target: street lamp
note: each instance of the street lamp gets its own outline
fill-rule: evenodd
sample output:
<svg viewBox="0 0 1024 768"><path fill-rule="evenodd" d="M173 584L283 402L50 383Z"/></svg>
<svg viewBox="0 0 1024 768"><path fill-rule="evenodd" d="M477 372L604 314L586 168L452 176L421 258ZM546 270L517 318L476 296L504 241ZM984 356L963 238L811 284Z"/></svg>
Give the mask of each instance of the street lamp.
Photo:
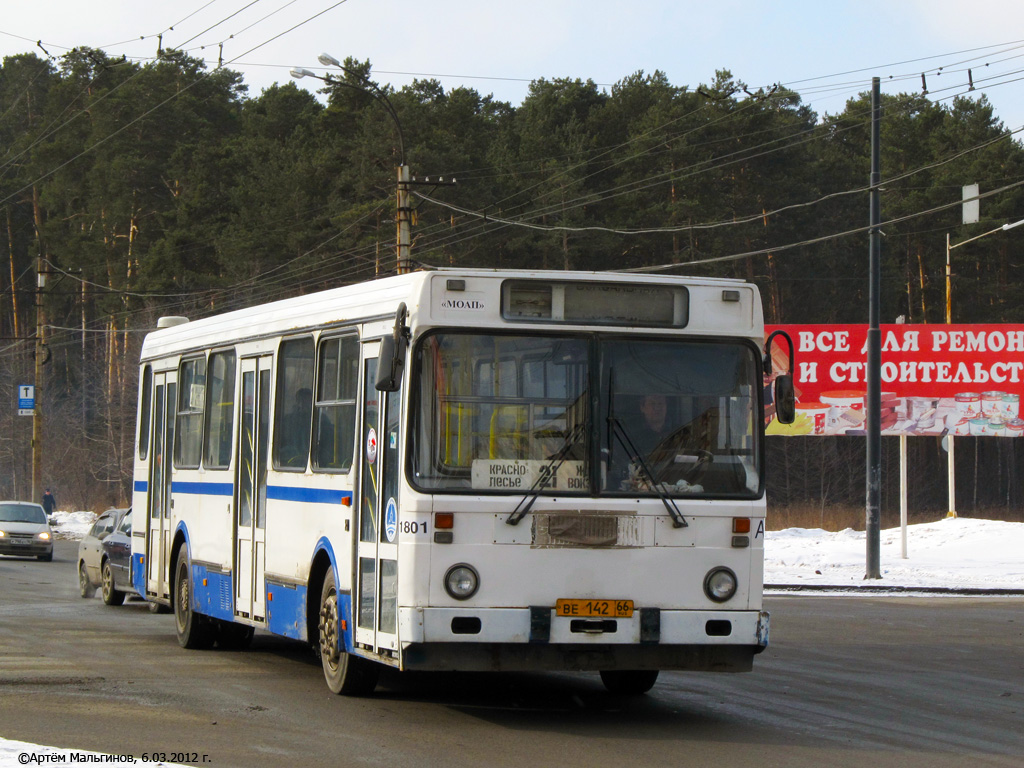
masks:
<svg viewBox="0 0 1024 768"><path fill-rule="evenodd" d="M991 234L1011 229L1024 224L1024 219L1015 222L1004 224L996 228L956 244L951 244L949 232L946 237L946 324L951 324L951 250ZM955 459L953 434L949 434L946 441L948 456L947 462L948 472L948 503L949 509L946 517L957 518L955 498Z"/></svg>
<svg viewBox="0 0 1024 768"><path fill-rule="evenodd" d="M328 84L346 87L371 95L385 108L395 125L397 132L399 146L400 164L397 169L397 208L396 243L397 271L400 275L409 271L411 239L410 227L411 211L409 196L409 190L411 179L409 169L405 162L404 137L400 121L394 108L384 91L363 76L344 67L338 60L326 53L321 53L317 60L324 66L333 66L362 81L360 86L329 75L322 76L304 68L294 68L290 70L291 76L296 79L307 77L318 79Z"/></svg>
<svg viewBox="0 0 1024 768"><path fill-rule="evenodd" d="M1002 231L1006 231L1024 224L1024 219L1016 222L1004 224L996 228L956 244L950 245L950 234L947 232L946 241L946 323L951 324L951 262L950 260L951 250L974 241L991 234Z"/></svg>

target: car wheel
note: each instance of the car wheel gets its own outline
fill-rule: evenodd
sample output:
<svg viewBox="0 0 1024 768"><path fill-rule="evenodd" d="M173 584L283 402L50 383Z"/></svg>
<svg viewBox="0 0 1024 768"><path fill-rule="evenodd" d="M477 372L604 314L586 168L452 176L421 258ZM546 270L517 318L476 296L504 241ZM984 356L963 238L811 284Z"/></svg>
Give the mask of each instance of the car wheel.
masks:
<svg viewBox="0 0 1024 768"><path fill-rule="evenodd" d="M216 639L215 629L210 619L193 611L191 604L192 586L190 567L187 555L183 550L179 558L175 573L174 592L174 610L177 638L180 646L187 649L207 649L212 647Z"/></svg>
<svg viewBox="0 0 1024 768"><path fill-rule="evenodd" d="M94 596L95 592L95 588L92 584L89 578L86 566L84 562L80 562L78 571L80 595L83 598L90 598Z"/></svg>
<svg viewBox="0 0 1024 768"><path fill-rule="evenodd" d="M333 570L328 570L322 590L319 617L317 651L318 649L327 685L333 693L352 696L370 695L376 687L381 667L376 663L345 652L340 634L340 623L338 597Z"/></svg>
<svg viewBox="0 0 1024 768"><path fill-rule="evenodd" d="M659 674L659 670L610 670L600 672L602 681L608 691L618 695L638 695L646 693L654 686Z"/></svg>
<svg viewBox="0 0 1024 768"><path fill-rule="evenodd" d="M227 621L219 620L217 624L217 647L226 650L244 650L249 646L254 635L254 627Z"/></svg>
<svg viewBox="0 0 1024 768"><path fill-rule="evenodd" d="M115 587L112 569L109 560L104 560L102 567L102 594L103 602L109 606L115 606L123 604L126 594Z"/></svg>

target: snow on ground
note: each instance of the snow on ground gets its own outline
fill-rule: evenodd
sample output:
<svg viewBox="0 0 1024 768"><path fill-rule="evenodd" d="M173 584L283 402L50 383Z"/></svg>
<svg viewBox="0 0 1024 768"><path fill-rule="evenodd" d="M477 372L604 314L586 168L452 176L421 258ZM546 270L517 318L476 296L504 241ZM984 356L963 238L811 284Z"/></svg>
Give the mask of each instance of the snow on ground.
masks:
<svg viewBox="0 0 1024 768"><path fill-rule="evenodd" d="M51 528L59 538L80 540L87 534L98 516L94 513L86 511L69 512L56 510L50 518Z"/></svg>
<svg viewBox="0 0 1024 768"><path fill-rule="evenodd" d="M868 586L1003 589L1024 589L1024 524L960 517L907 527L908 559L901 558L901 530L897 528L882 531L880 537L880 580L865 580L866 548L865 533L851 530L830 532L819 529L791 529L767 532L765 540L765 583L769 592L772 585L821 585L848 588L860 585ZM24 764L22 755L46 755L95 754L33 745L0 738L0 768ZM60 538L81 539L91 527L97 515L90 512L58 512L52 517L52 527Z"/></svg>
<svg viewBox="0 0 1024 768"><path fill-rule="evenodd" d="M897 528L882 530L880 536L880 580L866 580L866 534L850 529L831 533L820 529L790 529L766 533L765 545L765 585L822 585L847 587L860 585L890 587L932 587L962 589L1024 589L1024 524L958 517L907 527L907 559L901 558L901 530Z"/></svg>

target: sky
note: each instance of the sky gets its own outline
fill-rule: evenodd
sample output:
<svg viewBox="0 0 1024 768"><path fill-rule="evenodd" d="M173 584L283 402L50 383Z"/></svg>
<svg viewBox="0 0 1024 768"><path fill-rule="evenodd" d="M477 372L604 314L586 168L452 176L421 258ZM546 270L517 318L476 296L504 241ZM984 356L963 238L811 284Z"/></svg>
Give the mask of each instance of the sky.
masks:
<svg viewBox="0 0 1024 768"><path fill-rule="evenodd" d="M436 77L446 90L464 85L518 106L533 79L586 78L605 88L638 71L663 71L674 85L695 87L712 82L718 69L727 69L752 90L780 83L795 90L821 115L841 112L847 99L869 90L872 76L881 78L883 92L920 92L926 85L931 99L947 99L967 92L969 77L988 98L1008 129L1024 127L1024 6L1020 0L827 0L720 0L714 3L692 0L520 0L514 4L473 0L87 0L5 1L0 19L0 57L31 51L56 57L78 45L142 60L152 59L160 45L183 49L215 66L219 58L243 75L253 97L275 82L288 82L293 66L326 73L316 58L322 52L372 62L376 81L400 87L417 78ZM306 78L299 86L315 90L320 83Z"/></svg>

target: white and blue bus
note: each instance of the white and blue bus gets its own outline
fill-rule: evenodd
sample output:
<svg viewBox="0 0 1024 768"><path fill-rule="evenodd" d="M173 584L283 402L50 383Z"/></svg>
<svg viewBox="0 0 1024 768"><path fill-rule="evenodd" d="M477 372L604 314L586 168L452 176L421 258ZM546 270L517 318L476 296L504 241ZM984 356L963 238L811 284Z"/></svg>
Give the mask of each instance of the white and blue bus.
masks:
<svg viewBox="0 0 1024 768"><path fill-rule="evenodd" d="M257 628L318 648L327 684L334 693L369 694L383 665L403 670L594 670L613 692L644 692L654 684L659 670L747 671L768 642L768 614L762 611L765 399L772 397L782 419L792 408L791 378L783 374L765 396L771 356L763 351L763 314L757 288L741 281L602 273L482 271L419 271L199 319L167 318L143 341L134 481L133 585L144 598L173 611L178 640L185 648L245 647Z"/></svg>

